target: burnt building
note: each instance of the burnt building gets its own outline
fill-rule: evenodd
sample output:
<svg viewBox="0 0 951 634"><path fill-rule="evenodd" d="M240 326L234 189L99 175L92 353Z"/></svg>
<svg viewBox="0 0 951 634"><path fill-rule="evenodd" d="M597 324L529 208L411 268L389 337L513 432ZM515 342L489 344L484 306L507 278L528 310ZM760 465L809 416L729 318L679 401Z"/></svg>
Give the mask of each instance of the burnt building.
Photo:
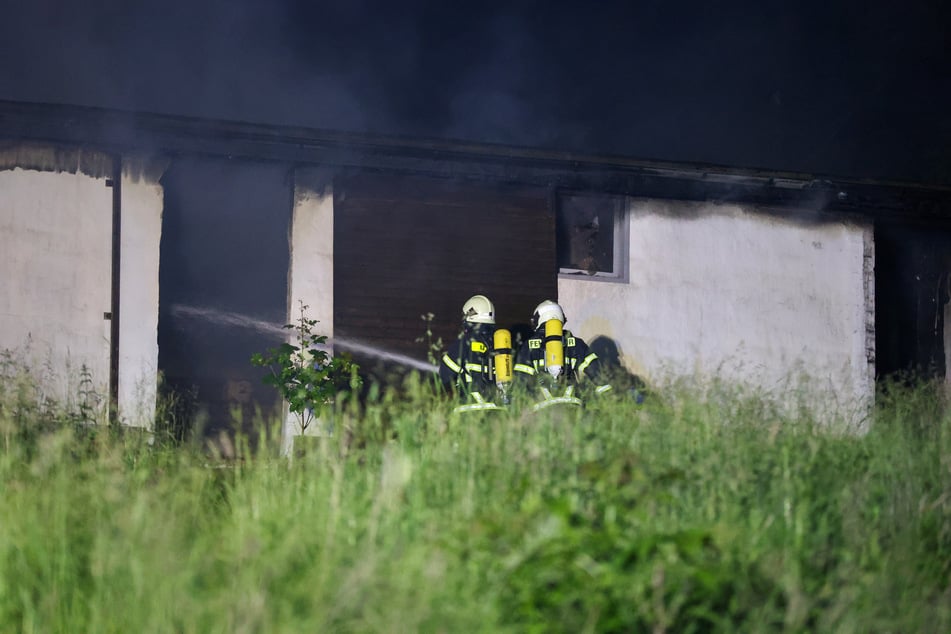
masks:
<svg viewBox="0 0 951 634"><path fill-rule="evenodd" d="M280 341L303 303L331 340L371 366L380 359L425 362L429 351L422 337L430 314L433 339L456 337L463 300L477 292L493 298L501 324L520 330L539 301L556 298L566 308L568 327L617 359L626 369L659 385L683 377L747 382L782 398L799 389L862 418L878 378L906 370L944 377L951 254L951 190L938 187L705 165L664 163L495 145L401 138L65 106L0 102L0 299L0 345L44 367L50 391L68 400L81 366L117 404L120 418L131 425L151 425L159 380L192 393L211 415L210 426L226 424L233 407L270 409L278 405L248 357Z"/></svg>

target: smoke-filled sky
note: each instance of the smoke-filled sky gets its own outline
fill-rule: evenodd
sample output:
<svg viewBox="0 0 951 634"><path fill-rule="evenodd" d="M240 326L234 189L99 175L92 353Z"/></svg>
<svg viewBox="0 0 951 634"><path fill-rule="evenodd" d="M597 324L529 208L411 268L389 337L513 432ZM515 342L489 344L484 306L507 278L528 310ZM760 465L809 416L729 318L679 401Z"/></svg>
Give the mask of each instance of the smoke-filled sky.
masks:
<svg viewBox="0 0 951 634"><path fill-rule="evenodd" d="M471 140L625 155L635 158L712 163L865 177L951 182L951 2L763 0L742 3L647 1L609 2L449 2L442 0L167 0L145 4L131 0L7 0L0 23L0 99L78 104L288 125Z"/></svg>

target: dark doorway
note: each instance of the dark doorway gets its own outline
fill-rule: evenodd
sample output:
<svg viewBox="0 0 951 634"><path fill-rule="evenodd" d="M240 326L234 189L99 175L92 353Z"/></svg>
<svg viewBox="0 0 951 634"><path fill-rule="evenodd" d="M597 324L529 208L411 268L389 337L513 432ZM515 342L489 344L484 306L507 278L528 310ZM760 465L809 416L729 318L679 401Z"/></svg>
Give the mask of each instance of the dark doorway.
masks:
<svg viewBox="0 0 951 634"><path fill-rule="evenodd" d="M287 320L288 231L292 205L292 190L287 167L271 164L190 158L175 160L162 179L165 199L160 253L159 370L163 374L165 390L174 392L181 410L172 432L183 437L197 424L204 435L217 437L221 431L245 431L254 439L252 424L257 412L272 418L280 402L274 389L262 384L263 370L251 366L249 359L254 352L262 352L282 341L280 328Z"/></svg>
<svg viewBox="0 0 951 634"><path fill-rule="evenodd" d="M945 311L949 297L949 276L951 272L951 231L887 223L880 223L875 230L876 375L880 378L944 377L946 372L945 337Z"/></svg>
<svg viewBox="0 0 951 634"><path fill-rule="evenodd" d="M492 183L368 173L336 178L334 186L334 331L336 339L350 339L427 361L427 341L419 341L427 329L421 315L432 314L432 336L446 343L457 337L461 326L461 308L466 299L476 293L486 294L495 304L498 325L522 332L538 302L557 297L557 274L555 252L555 218L549 207L550 193L542 188L513 187ZM364 357L358 361L378 367L374 360Z"/></svg>

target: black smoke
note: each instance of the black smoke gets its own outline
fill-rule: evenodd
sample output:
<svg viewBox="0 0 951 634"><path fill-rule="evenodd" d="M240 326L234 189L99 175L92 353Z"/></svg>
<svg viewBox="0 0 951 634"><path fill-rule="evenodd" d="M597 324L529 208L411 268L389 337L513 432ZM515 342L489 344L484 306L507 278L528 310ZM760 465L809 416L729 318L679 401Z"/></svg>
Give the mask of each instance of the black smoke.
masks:
<svg viewBox="0 0 951 634"><path fill-rule="evenodd" d="M102 0L84 3L37 0L7 4L0 26L0 99L80 104L216 118L406 135L444 137L661 159L880 178L951 182L951 101L947 42L951 33L951 8L938 2L841 2L675 3L654 1L615 3L522 2L498 4L368 0L310 1L232 0L137 2Z"/></svg>

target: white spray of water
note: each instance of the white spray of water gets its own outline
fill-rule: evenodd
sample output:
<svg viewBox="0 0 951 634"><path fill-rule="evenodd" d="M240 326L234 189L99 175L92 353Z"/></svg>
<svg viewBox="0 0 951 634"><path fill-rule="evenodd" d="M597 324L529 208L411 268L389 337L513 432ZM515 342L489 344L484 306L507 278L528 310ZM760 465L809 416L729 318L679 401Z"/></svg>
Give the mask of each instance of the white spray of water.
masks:
<svg viewBox="0 0 951 634"><path fill-rule="evenodd" d="M267 334L285 336L288 330L275 323L257 319L238 313L217 310L215 309L176 304L171 307L171 314L177 318L183 318L198 319L224 325L240 327L253 330Z"/></svg>
<svg viewBox="0 0 951 634"><path fill-rule="evenodd" d="M208 308L176 304L171 307L171 314L178 318L198 319L224 325L251 329L265 334L285 336L291 331L279 324L254 318L243 314ZM412 357L353 340L337 338L328 338L327 343L322 347L329 352L333 346L352 352L367 355L385 361L392 362L426 372L434 372L438 369L428 363Z"/></svg>
<svg viewBox="0 0 951 634"><path fill-rule="evenodd" d="M436 372L437 368L428 363L409 356L385 350L378 347L352 340L347 340L339 338L328 339L333 345L352 352L369 355L382 360L394 362L401 365L427 372Z"/></svg>

